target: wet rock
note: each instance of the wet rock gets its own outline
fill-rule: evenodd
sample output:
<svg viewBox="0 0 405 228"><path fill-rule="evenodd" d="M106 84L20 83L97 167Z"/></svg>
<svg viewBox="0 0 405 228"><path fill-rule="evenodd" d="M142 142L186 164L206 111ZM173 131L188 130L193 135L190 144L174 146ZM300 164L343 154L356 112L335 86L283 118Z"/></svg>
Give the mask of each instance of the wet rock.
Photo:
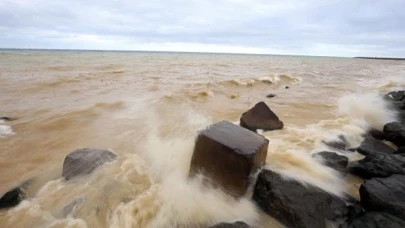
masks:
<svg viewBox="0 0 405 228"><path fill-rule="evenodd" d="M74 151L65 157L62 176L67 180L80 175L89 174L95 170L95 169L104 164L115 160L117 155L107 150L91 148L85 148L79 149Z"/></svg>
<svg viewBox="0 0 405 228"><path fill-rule="evenodd" d="M253 108L242 114L241 118L240 119L240 126L241 126L250 130L256 132L257 129L262 129L265 131L270 131L280 129L282 129L284 124L279 119L275 113L263 102L258 102Z"/></svg>
<svg viewBox="0 0 405 228"><path fill-rule="evenodd" d="M377 154L373 155L367 155L364 159L354 162L349 163L348 170L354 175L356 175L364 179L368 179L376 177L387 177L393 174L405 174L405 157L397 154Z"/></svg>
<svg viewBox="0 0 405 228"><path fill-rule="evenodd" d="M368 135L375 139L380 140L384 140L385 138L385 136L383 132L379 130L373 128L369 130L367 134Z"/></svg>
<svg viewBox="0 0 405 228"><path fill-rule="evenodd" d="M337 221L344 220L348 212L345 202L317 188L310 186L304 186L297 181L285 179L275 172L268 170L263 170L259 175L254 192L253 199L258 205L262 209L271 216L277 219L288 227L305 228L326 228L325 220Z"/></svg>
<svg viewBox="0 0 405 228"><path fill-rule="evenodd" d="M311 156L323 162L323 164L332 168L340 172L345 173L346 171L346 167L348 164L348 158L344 156L338 155L337 153L324 151L322 152L316 153Z"/></svg>
<svg viewBox="0 0 405 228"><path fill-rule="evenodd" d="M322 143L323 143L329 147L335 149L342 150L346 150L348 145L349 144L344 136L345 135L339 135L337 140L327 141L322 141Z"/></svg>
<svg viewBox="0 0 405 228"><path fill-rule="evenodd" d="M380 141L370 137L366 137L358 148L357 147L357 152L358 152L364 155L376 154L380 153L387 154L392 154L396 152L395 149Z"/></svg>
<svg viewBox="0 0 405 228"><path fill-rule="evenodd" d="M239 221L232 223L219 223L213 226L208 227L210 228L248 228L252 227L247 224L243 222Z"/></svg>
<svg viewBox="0 0 405 228"><path fill-rule="evenodd" d="M393 143L399 147L404 146L405 146L405 126L398 122L393 122L385 125L383 131L385 135L386 140L387 140Z"/></svg>
<svg viewBox="0 0 405 228"><path fill-rule="evenodd" d="M366 181L362 184L360 188L360 192L361 202L367 210L378 211L382 211L387 212L405 220L405 175L393 175L386 178L376 178Z"/></svg>
<svg viewBox="0 0 405 228"><path fill-rule="evenodd" d="M401 101L405 100L405 91L392 91L390 92L384 96L385 99L393 101Z"/></svg>
<svg viewBox="0 0 405 228"><path fill-rule="evenodd" d="M265 96L268 98L272 98L277 96L274 94L269 94Z"/></svg>
<svg viewBox="0 0 405 228"><path fill-rule="evenodd" d="M201 173L214 183L220 186L223 190L236 197L243 196L246 192L252 176L260 167L264 165L267 156L268 140L264 137L260 135L226 121L223 121L212 125L199 134L196 141L190 167L190 177L196 176L194 175Z"/></svg>
<svg viewBox="0 0 405 228"><path fill-rule="evenodd" d="M348 210L347 219L348 224L351 224L355 219L357 217L366 211L364 209L359 203L357 204L352 204L347 206Z"/></svg>
<svg viewBox="0 0 405 228"><path fill-rule="evenodd" d="M8 208L16 206L26 197L26 195L23 189L18 187L17 187L4 194L0 199L0 208Z"/></svg>
<svg viewBox="0 0 405 228"><path fill-rule="evenodd" d="M357 150L357 148L350 148L346 151L351 152L356 152Z"/></svg>
<svg viewBox="0 0 405 228"><path fill-rule="evenodd" d="M349 228L404 228L405 226L405 221L399 218L384 212L367 212L363 213L359 216L355 218L351 224L349 224Z"/></svg>
<svg viewBox="0 0 405 228"><path fill-rule="evenodd" d="M72 214L83 206L86 201L86 198L84 197L81 197L77 198L68 204L64 207L63 206L62 212L62 216L65 217L66 217Z"/></svg>
<svg viewBox="0 0 405 228"><path fill-rule="evenodd" d="M0 117L0 120L8 121L12 121L17 119L16 118L6 117Z"/></svg>
<svg viewBox="0 0 405 228"><path fill-rule="evenodd" d="M398 154L405 154L405 146L401 146L403 147L398 147L397 151L395 152Z"/></svg>
<svg viewBox="0 0 405 228"><path fill-rule="evenodd" d="M285 86L285 89L289 89L290 87L289 86Z"/></svg>

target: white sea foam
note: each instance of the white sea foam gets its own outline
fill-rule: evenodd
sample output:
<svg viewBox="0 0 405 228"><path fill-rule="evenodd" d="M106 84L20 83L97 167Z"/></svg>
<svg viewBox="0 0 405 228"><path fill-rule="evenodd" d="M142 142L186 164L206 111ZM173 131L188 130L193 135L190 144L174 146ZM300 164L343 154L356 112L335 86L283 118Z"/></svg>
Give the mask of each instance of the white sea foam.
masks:
<svg viewBox="0 0 405 228"><path fill-rule="evenodd" d="M15 134L15 133L12 128L13 127L11 127L7 125L0 125L0 139L2 138L6 138ZM0 123L2 123L1 121Z"/></svg>
<svg viewBox="0 0 405 228"><path fill-rule="evenodd" d="M386 123L396 121L396 115L395 111L391 110L387 102L383 100L383 98L377 94L348 94L340 99L338 103L339 113L347 116L352 119L353 123L365 129L372 128L381 130Z"/></svg>

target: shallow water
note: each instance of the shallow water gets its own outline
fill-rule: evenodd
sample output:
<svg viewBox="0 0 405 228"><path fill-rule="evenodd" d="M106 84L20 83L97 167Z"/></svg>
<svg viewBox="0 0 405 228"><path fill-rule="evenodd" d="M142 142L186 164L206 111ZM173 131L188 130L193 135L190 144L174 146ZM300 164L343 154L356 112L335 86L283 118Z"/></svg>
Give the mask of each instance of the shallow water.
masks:
<svg viewBox="0 0 405 228"><path fill-rule="evenodd" d="M0 116L18 117L16 121L0 123L0 194L28 180L28 199L12 210L0 212L0 223L8 227L201 227L219 222L241 220L259 227L281 227L276 221L262 214L249 199L249 195L238 201L215 189L203 186L198 180L186 181L196 131L220 120L237 122L241 114L260 101L265 101L286 125L283 130L263 133L270 141L266 167L292 178L315 185L337 195L348 192L356 196L361 180L350 176L345 179L311 158L309 154L327 149L321 140L335 140L339 134L344 134L353 148L361 142L363 133L370 127L381 128L385 122L395 120L395 115L380 98L379 94L405 86L405 62L337 58L243 55L125 52L31 51L4 51L0 52ZM93 147L108 149L120 155L118 160L99 169L91 176L67 182L60 180L64 157L76 148ZM62 209L73 201L78 202L75 209L68 211ZM352 159L360 159L359 155L347 154ZM275 98L265 98L268 93L276 94Z"/></svg>

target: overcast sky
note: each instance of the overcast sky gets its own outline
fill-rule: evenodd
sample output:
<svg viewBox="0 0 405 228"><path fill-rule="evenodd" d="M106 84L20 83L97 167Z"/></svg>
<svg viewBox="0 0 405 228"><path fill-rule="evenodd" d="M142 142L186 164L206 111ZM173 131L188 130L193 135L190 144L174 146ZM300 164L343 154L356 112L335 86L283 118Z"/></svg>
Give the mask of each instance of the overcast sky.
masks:
<svg viewBox="0 0 405 228"><path fill-rule="evenodd" d="M258 0L114 0L0 0L0 48L39 48L72 49L143 50L256 53L314 55L339 56L405 56L405 0Z"/></svg>

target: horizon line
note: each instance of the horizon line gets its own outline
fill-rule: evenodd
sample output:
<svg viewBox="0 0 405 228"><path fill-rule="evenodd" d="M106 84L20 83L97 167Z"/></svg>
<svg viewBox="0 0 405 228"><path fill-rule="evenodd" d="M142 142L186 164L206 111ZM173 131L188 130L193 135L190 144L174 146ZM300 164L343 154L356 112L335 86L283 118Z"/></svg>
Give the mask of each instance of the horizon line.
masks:
<svg viewBox="0 0 405 228"><path fill-rule="evenodd" d="M8 48L0 47L0 50L15 50L38 51L87 51L92 52L90 51L99 52L145 52L160 53L164 53L199 54L212 54L235 55L251 55L274 56L284 56L307 57L314 57L335 58L355 58L356 56L333 56L311 55L288 54L279 54L259 53L227 52L212 52L190 51L175 51L153 50L130 50L108 49L81 49L59 48Z"/></svg>

